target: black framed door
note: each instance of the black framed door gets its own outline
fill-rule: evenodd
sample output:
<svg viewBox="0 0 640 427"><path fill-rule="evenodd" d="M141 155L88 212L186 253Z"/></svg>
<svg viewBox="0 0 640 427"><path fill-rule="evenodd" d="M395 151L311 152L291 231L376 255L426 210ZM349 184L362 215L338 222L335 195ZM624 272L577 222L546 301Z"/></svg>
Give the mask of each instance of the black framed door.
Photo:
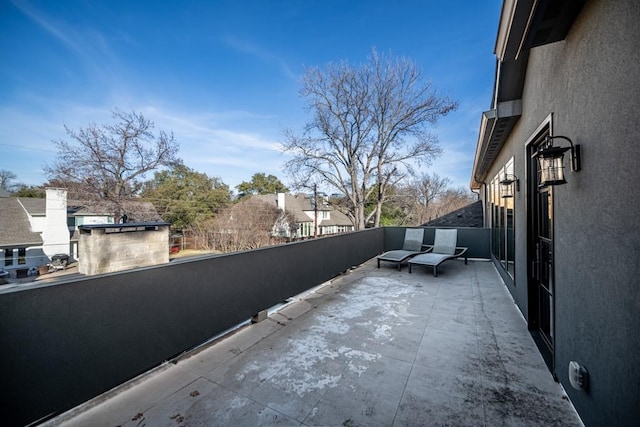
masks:
<svg viewBox="0 0 640 427"><path fill-rule="evenodd" d="M554 228L554 216L553 187L539 187L539 167L537 159L533 156L538 146L549 132L545 130L529 147L529 199L528 232L529 242L528 249L529 257L528 278L529 328L551 372L555 374L554 360L555 332L555 294L554 271L554 246L553 242Z"/></svg>

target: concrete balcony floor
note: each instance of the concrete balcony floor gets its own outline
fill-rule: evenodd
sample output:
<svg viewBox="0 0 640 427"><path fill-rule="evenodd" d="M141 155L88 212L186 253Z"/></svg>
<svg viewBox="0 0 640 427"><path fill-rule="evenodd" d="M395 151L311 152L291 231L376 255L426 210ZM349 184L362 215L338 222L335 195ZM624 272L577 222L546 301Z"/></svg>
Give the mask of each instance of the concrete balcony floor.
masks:
<svg viewBox="0 0 640 427"><path fill-rule="evenodd" d="M164 366L120 388L117 392L49 421L48 425L81 426L171 426L218 425L249 426L263 425L346 426L496 426L583 425L559 385L554 382L526 328L525 323L491 262L478 261L450 261L440 266L438 278L422 267L399 272L389 264L377 269L373 260L295 300L259 323L241 328L232 334Z"/></svg>

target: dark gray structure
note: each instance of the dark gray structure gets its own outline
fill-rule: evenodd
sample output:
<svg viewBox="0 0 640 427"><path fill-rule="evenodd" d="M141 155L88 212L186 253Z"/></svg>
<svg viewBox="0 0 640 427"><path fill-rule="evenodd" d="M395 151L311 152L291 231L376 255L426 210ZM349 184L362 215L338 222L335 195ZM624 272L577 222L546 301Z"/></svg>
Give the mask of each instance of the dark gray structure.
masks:
<svg viewBox="0 0 640 427"><path fill-rule="evenodd" d="M484 227L483 203L479 200L461 208L423 224L422 226L427 227Z"/></svg>
<svg viewBox="0 0 640 427"><path fill-rule="evenodd" d="M525 316L552 373L561 381L586 425L637 425L640 414L640 334L636 331L640 320L640 232L634 215L640 206L639 194L630 186L639 181L640 97L640 3L633 0L607 1L504 1L496 45L497 69L492 109L483 113L471 185L484 201L486 227L490 227L493 258L515 300ZM581 171L570 172L570 152L565 152L566 185L540 185L540 168L536 156L548 137L563 136L580 145ZM571 361L586 369L588 381L583 388L573 388L568 374ZM554 146L569 147L567 139L554 138Z"/></svg>

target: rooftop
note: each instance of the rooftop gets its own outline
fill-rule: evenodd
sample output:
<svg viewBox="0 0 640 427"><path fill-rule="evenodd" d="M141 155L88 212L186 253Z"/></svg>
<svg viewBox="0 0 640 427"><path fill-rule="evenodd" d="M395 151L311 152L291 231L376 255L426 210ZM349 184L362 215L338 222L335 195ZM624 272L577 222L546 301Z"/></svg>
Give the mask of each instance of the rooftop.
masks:
<svg viewBox="0 0 640 427"><path fill-rule="evenodd" d="M456 425L548 425L581 426L580 421L559 384L554 381L527 330L526 324L490 261L450 261L442 265L437 279L424 269L396 271L395 266L376 267L372 260L294 299L261 322L243 327L231 334L172 361L84 405L49 421L47 425L79 426L90 425L235 425L239 426L270 425Z"/></svg>
<svg viewBox="0 0 640 427"><path fill-rule="evenodd" d="M482 201L479 200L454 211L437 218L429 221L422 226L430 227L483 227L484 222L483 219L483 208Z"/></svg>

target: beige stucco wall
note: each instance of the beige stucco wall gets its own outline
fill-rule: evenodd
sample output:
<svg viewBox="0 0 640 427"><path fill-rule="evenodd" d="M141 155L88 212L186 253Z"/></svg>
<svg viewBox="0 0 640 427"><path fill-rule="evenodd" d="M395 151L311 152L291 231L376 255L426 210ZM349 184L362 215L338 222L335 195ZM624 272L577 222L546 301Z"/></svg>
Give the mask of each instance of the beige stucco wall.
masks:
<svg viewBox="0 0 640 427"><path fill-rule="evenodd" d="M79 250L80 254L78 268L79 273L92 275L127 270L132 268L156 265L169 262L169 227L164 225L155 230L141 231L106 232L104 228L98 228L87 231L81 231L79 241Z"/></svg>

